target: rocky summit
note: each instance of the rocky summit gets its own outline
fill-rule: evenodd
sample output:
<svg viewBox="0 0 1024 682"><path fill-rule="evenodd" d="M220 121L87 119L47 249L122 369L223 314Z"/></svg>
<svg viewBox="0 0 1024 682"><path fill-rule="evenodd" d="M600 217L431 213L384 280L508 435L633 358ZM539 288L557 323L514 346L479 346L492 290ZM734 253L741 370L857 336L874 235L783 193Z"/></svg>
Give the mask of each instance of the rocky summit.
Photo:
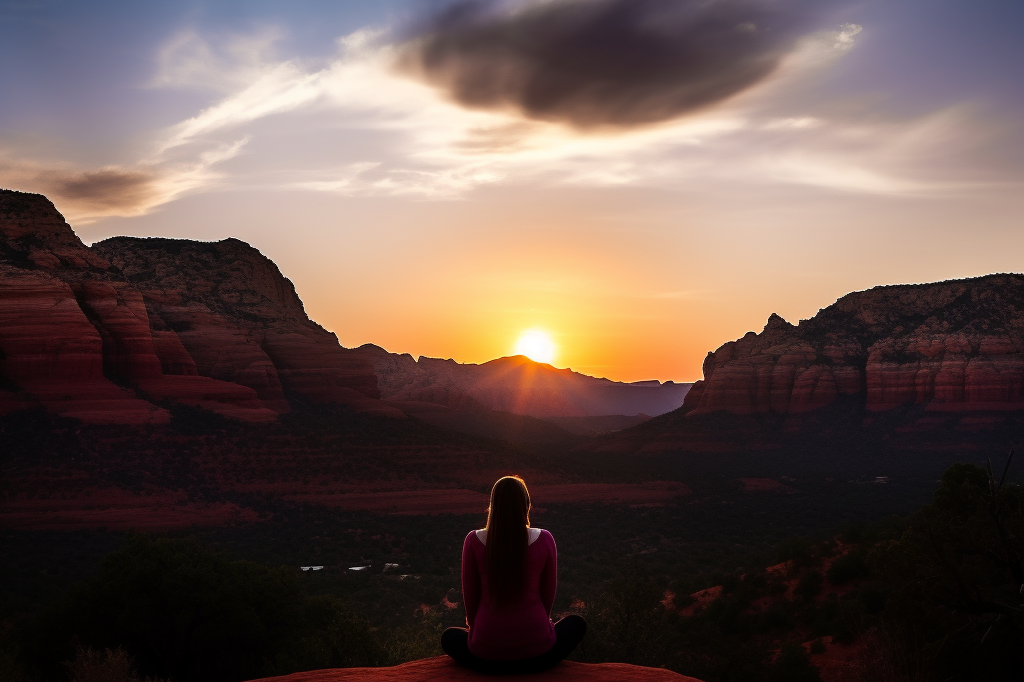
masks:
<svg viewBox="0 0 1024 682"><path fill-rule="evenodd" d="M403 416L401 412L379 402L373 368L361 355L340 346L335 336L308 319L292 285L265 256L237 239L207 244L181 240L116 238L91 249L83 244L51 202L41 195L0 190L0 413L37 406L91 423L160 423L168 421L167 401L194 405L247 422L269 421L289 409L286 391L314 400L345 403L359 410Z"/></svg>
<svg viewBox="0 0 1024 682"><path fill-rule="evenodd" d="M686 396L683 410L690 416L722 411L738 414L800 414L827 406L846 396L856 397L868 412L881 412L905 405L918 405L935 412L1007 411L1024 409L1024 275L1000 274L983 277L926 284L883 286L846 295L795 326L774 313L760 333L750 332L708 354L704 364L704 376Z"/></svg>
<svg viewBox="0 0 1024 682"><path fill-rule="evenodd" d="M199 374L251 388L268 407L280 412L288 409L285 392L293 392L321 401L347 402L366 410L393 411L382 404L374 408L365 398L380 398L374 370L361 355L340 345L336 336L308 318L294 287L271 260L246 243L232 238L210 243L185 240L116 237L95 244L93 249L112 263L143 295L164 373Z"/></svg>

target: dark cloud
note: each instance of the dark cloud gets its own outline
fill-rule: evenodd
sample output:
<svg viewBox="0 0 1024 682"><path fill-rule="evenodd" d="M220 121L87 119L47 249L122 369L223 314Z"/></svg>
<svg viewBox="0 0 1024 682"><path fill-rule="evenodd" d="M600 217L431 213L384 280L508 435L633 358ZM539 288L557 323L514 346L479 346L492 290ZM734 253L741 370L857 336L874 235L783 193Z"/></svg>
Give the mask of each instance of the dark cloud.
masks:
<svg viewBox="0 0 1024 682"><path fill-rule="evenodd" d="M721 101L763 80L793 48L798 38L814 28L819 8L829 0L808 0L534 0L500 3L469 0L451 6L429 19L423 32L403 45L399 67L446 91L456 101L468 107L517 110L529 118L564 122L579 128L636 126L671 119Z"/></svg>
<svg viewBox="0 0 1024 682"><path fill-rule="evenodd" d="M65 173L50 171L43 174L39 179L48 186L48 191L61 198L69 200L86 209L104 212L110 211L130 213L147 207L160 193L159 178L151 173L110 168L78 173Z"/></svg>

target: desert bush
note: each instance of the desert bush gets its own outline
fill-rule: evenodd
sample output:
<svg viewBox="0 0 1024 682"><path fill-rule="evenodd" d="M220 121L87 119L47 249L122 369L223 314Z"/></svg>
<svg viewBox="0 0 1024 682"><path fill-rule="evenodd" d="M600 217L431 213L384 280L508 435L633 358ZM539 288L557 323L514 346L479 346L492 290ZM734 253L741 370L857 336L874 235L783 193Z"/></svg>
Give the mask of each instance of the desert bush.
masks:
<svg viewBox="0 0 1024 682"><path fill-rule="evenodd" d="M808 570L803 574L794 590L795 595L801 597L804 601L811 602L821 593L823 582L823 577L819 570Z"/></svg>
<svg viewBox="0 0 1024 682"><path fill-rule="evenodd" d="M783 562L791 561L797 566L808 566L813 563L816 553L814 549L814 544L810 539L804 538L792 538L780 544L778 552L778 561Z"/></svg>
<svg viewBox="0 0 1024 682"><path fill-rule="evenodd" d="M793 643L783 645L769 670L768 679L772 682L821 682L821 678L818 674L818 669L811 665L810 658L802 645Z"/></svg>
<svg viewBox="0 0 1024 682"><path fill-rule="evenodd" d="M21 659L21 648L15 633L14 625L7 621L0 623L0 682L25 682L31 679Z"/></svg>
<svg viewBox="0 0 1024 682"><path fill-rule="evenodd" d="M914 515L902 537L881 547L874 556L873 570L891 586L882 609L884 644L889 650L885 657L890 668L925 678L970 681L1024 680L1024 608L1021 591L1024 580L1024 488L1004 484L983 468L967 464L953 464L945 473L932 502Z"/></svg>
<svg viewBox="0 0 1024 682"><path fill-rule="evenodd" d="M68 682L163 682L150 678L140 678L135 671L134 661L128 653L121 648L98 651L78 644L75 648L75 655L73 659L65 664L68 674Z"/></svg>
<svg viewBox="0 0 1024 682"><path fill-rule="evenodd" d="M441 655L440 639L444 628L439 617L431 612L406 624L381 633L381 665L396 665L410 661Z"/></svg>
<svg viewBox="0 0 1024 682"><path fill-rule="evenodd" d="M863 551L854 550L834 560L826 573L829 582L835 586L843 585L857 579L867 577L869 573L868 565Z"/></svg>
<svg viewBox="0 0 1024 682"><path fill-rule="evenodd" d="M106 557L97 576L77 586L68 597L38 620L28 646L30 657L48 678L60 674L54 662L72 658L75 638L98 651L123 649L133 656L141 674L184 680L228 682L316 667L375 664L378 654L367 624L336 598L310 598L303 594L294 571L271 568L206 551L193 541L138 537L133 538L124 550Z"/></svg>
<svg viewBox="0 0 1024 682"><path fill-rule="evenodd" d="M634 562L624 567L615 578L611 580L597 597L589 601L582 614L588 624L587 634L580 646L579 659L592 662L611 661L647 665L660 665L664 663L667 638L664 607L661 602L664 590L642 564Z"/></svg>
<svg viewBox="0 0 1024 682"><path fill-rule="evenodd" d="M768 679L772 682L822 682L817 669L810 664L809 657L803 646L795 643L784 644L775 660L771 665Z"/></svg>

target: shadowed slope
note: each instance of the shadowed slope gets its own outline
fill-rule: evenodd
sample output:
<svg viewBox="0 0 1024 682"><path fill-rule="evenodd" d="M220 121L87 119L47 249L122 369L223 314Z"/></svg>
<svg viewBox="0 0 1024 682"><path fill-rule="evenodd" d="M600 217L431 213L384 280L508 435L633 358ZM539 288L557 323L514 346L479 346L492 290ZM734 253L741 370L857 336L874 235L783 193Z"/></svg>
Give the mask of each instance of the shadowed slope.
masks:
<svg viewBox="0 0 1024 682"><path fill-rule="evenodd" d="M93 250L112 261L143 294L155 337L178 339L200 374L249 387L277 411L287 411L286 391L298 392L315 400L357 404L360 409L370 409L368 398L379 398L376 379L369 364L358 354L341 346L336 336L308 318L293 285L269 258L244 242L231 238L211 243L169 239L116 237L97 243ZM382 405L376 406L381 413L397 412ZM166 367L172 360L161 358Z"/></svg>
<svg viewBox="0 0 1024 682"><path fill-rule="evenodd" d="M625 383L593 377L535 362L523 356L504 357L480 364L460 363L450 360L424 357L414 360L411 355L391 354L376 346L367 344L357 349L371 361L377 375L382 398L399 401L419 401L439 404L456 409L486 408L541 418L564 417L587 417L611 415L659 415L679 408L691 384L653 381Z"/></svg>

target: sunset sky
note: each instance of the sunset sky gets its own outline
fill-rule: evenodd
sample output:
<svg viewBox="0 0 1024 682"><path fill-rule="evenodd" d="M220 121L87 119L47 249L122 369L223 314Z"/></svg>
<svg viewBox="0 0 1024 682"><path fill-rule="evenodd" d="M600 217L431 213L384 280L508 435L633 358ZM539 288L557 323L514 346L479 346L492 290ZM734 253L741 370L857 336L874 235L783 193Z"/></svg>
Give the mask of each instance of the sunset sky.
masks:
<svg viewBox="0 0 1024 682"><path fill-rule="evenodd" d="M479 362L512 353L523 330L545 330L557 346L554 365L619 380L697 380L707 351L762 326L773 311L796 323L848 292L874 286L1024 271L1024 2L1009 0L524 0L450 3L438 0L124 1L0 0L0 187L45 193L87 243L117 234L211 240L237 236L263 251L294 282L308 313L350 347L371 342L393 351Z"/></svg>

